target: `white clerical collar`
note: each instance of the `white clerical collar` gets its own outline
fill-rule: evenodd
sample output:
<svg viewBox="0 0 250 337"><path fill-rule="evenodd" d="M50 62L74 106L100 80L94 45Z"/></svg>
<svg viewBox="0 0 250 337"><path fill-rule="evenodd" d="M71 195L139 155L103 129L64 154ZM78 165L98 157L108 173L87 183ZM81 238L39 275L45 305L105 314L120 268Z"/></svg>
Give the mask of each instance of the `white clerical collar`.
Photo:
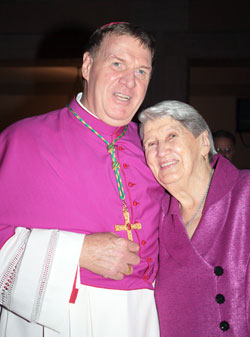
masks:
<svg viewBox="0 0 250 337"><path fill-rule="evenodd" d="M97 116L92 113L81 103L82 93L83 92L81 92L77 94L76 100L81 107L85 110L91 115L97 119L99 119Z"/></svg>

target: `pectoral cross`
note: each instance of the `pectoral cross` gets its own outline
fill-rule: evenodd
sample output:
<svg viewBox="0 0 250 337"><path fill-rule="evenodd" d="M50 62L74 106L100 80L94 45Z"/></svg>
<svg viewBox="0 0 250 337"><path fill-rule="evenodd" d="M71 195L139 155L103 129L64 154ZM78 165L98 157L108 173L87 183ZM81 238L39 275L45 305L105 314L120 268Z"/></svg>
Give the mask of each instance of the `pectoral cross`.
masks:
<svg viewBox="0 0 250 337"><path fill-rule="evenodd" d="M132 233L132 229L141 229L141 223L130 224L130 220L129 213L126 206L124 206L123 209L123 213L125 224L123 225L115 225L115 230L117 231L121 231L125 230L127 231L127 235L129 240L133 241Z"/></svg>

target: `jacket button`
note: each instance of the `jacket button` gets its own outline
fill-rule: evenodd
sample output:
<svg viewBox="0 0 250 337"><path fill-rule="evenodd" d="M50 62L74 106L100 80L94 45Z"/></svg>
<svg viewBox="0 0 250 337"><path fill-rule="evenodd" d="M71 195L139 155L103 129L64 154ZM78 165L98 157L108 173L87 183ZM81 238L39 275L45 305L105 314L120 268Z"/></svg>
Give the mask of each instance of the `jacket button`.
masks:
<svg viewBox="0 0 250 337"><path fill-rule="evenodd" d="M219 304L223 304L225 301L225 297L221 294L217 294L215 298L217 303Z"/></svg>
<svg viewBox="0 0 250 337"><path fill-rule="evenodd" d="M229 330L230 326L228 322L226 321L222 321L220 324L220 328L222 331L226 331Z"/></svg>
<svg viewBox="0 0 250 337"><path fill-rule="evenodd" d="M215 275L220 276L224 273L224 271L222 267L220 266L216 266L214 269L214 271Z"/></svg>
<svg viewBox="0 0 250 337"><path fill-rule="evenodd" d="M123 166L126 170L129 166L128 164L124 163Z"/></svg>
<svg viewBox="0 0 250 337"><path fill-rule="evenodd" d="M133 187L135 184L133 182L129 182L128 185L129 187Z"/></svg>
<svg viewBox="0 0 250 337"><path fill-rule="evenodd" d="M139 203L140 202L134 201L133 202L133 206L137 206Z"/></svg>

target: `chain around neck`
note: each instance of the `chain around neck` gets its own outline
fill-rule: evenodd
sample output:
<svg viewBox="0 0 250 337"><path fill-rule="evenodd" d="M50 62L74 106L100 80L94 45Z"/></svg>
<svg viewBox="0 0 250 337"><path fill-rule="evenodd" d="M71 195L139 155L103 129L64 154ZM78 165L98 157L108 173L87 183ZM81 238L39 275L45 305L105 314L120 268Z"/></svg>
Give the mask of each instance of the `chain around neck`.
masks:
<svg viewBox="0 0 250 337"><path fill-rule="evenodd" d="M186 231L194 221L198 215L206 199L208 193L212 178L214 170L213 168L210 172L210 176L208 185L204 195L199 205L198 206L196 211L193 216L187 224L186 227Z"/></svg>

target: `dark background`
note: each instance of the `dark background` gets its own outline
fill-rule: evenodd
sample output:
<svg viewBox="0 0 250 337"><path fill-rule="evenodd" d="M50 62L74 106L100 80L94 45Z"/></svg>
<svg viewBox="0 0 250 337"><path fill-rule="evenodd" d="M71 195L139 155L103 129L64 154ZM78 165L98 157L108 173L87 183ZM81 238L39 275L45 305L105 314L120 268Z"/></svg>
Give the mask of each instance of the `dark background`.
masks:
<svg viewBox="0 0 250 337"><path fill-rule="evenodd" d="M112 21L127 21L142 25L156 35L158 60L149 89L147 97L142 108L166 99L176 99L193 105L206 119L212 131L219 129L225 129L234 133L237 139L235 163L239 168L250 168L250 130L238 131L237 126L238 103L244 101L244 125L249 125L250 113L250 0L229 1L221 0L164 0L124 1L72 0L68 1L42 0L0 0L0 130L19 119L62 107L81 89L81 77L80 73L82 54L87 36L99 26Z"/></svg>

